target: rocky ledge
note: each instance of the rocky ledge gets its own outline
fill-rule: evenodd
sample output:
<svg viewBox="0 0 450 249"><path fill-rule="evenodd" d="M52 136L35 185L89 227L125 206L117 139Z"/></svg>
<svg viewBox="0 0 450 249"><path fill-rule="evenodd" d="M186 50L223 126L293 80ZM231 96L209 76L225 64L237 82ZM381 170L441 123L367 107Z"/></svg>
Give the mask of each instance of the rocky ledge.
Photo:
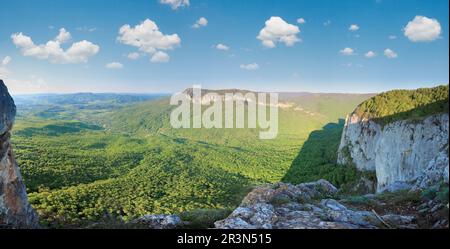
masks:
<svg viewBox="0 0 450 249"><path fill-rule="evenodd" d="M338 195L338 189L326 180L320 180L316 182L304 183L295 186L290 184L280 183L258 187L248 194L239 207L234 210L226 219L215 222L215 227L219 229L377 229L396 228L411 229L418 228L417 220L415 215L405 214L398 214L387 211L379 214L368 205L363 209L358 209L353 206L351 207L344 205L346 199L336 200ZM440 220L437 228L448 227L448 216L446 220ZM363 197L370 200L370 202L377 202L377 195L368 195ZM388 205L380 202L379 205Z"/></svg>

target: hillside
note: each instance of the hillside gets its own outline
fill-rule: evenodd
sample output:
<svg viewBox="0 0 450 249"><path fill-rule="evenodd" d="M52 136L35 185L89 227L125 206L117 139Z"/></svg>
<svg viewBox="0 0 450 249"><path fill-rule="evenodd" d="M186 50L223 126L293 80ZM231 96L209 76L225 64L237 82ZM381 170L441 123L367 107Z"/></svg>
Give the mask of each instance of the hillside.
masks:
<svg viewBox="0 0 450 249"><path fill-rule="evenodd" d="M365 101L358 106L354 112L356 114L360 117L363 118L371 119L381 124L385 124L406 119L420 119L433 114L448 113L449 109L449 102L448 98L449 86L445 85L432 88L424 88L413 90L395 90L379 94Z"/></svg>

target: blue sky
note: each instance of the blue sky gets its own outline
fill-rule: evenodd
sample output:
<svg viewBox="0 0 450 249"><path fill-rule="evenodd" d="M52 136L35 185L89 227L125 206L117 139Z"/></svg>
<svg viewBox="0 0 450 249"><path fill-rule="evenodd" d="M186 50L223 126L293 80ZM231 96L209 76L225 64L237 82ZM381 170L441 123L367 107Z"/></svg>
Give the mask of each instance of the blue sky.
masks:
<svg viewBox="0 0 450 249"><path fill-rule="evenodd" d="M449 79L449 8L447 0L420 1L416 0L262 0L190 0L182 6L164 4L157 0L80 0L76 1L28 0L0 1L0 75L13 93L56 92L168 92L179 91L194 84L200 84L205 88L239 88L275 91L351 92L375 92L398 88L413 88L447 84ZM135 27L147 19L157 25L161 37L145 38L157 45L136 45L133 37L141 35ZM56 41L61 28L70 33L70 39L61 38L60 47L64 54L51 54L43 47L49 41ZM72 44L86 40L78 51L67 52ZM257 38L264 27L269 31L269 36ZM195 24L203 16L208 22L195 28ZM138 53L140 58L132 60L126 57L131 53ZM119 29L127 23L130 28L120 35ZM33 40L34 47L23 43L27 37ZM274 42L275 48L263 44L264 39ZM224 44L229 50L224 50L216 49L218 44ZM367 59L369 50L376 55ZM306 23L299 23L298 18L303 18ZM275 22L265 23L272 18Z"/></svg>

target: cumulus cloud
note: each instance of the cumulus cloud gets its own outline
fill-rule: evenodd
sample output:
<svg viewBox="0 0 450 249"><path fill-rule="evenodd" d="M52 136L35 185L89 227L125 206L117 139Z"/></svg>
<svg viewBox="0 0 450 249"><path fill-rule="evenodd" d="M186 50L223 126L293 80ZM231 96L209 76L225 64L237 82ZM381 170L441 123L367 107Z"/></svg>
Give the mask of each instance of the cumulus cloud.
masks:
<svg viewBox="0 0 450 249"><path fill-rule="evenodd" d="M154 54L153 55L151 59L151 62L156 63L164 63L169 61L170 59L169 55L167 53L160 51L159 51Z"/></svg>
<svg viewBox="0 0 450 249"><path fill-rule="evenodd" d="M376 53L372 51L368 51L365 55L366 58L372 58L376 56Z"/></svg>
<svg viewBox="0 0 450 249"><path fill-rule="evenodd" d="M180 45L181 41L180 37L176 34L166 35L161 32L155 22L151 20L147 19L140 24L133 27L127 24L122 26L119 31L118 41L124 44L136 47L141 51L148 54L152 57L151 62L167 62L169 59L169 55L161 50L172 50Z"/></svg>
<svg viewBox="0 0 450 249"><path fill-rule="evenodd" d="M55 39L57 41L61 43L61 44L64 43L68 42L71 38L71 34L68 32L63 28L62 27L59 31L59 33Z"/></svg>
<svg viewBox="0 0 450 249"><path fill-rule="evenodd" d="M440 37L441 31L441 26L439 22L435 19L431 19L427 17L423 16L416 16L413 20L409 22L404 29L404 35L410 40L414 42L422 42L433 41Z"/></svg>
<svg viewBox="0 0 450 249"><path fill-rule="evenodd" d="M208 22L208 21L205 17L201 17L191 26L194 28L198 29L198 28L207 26Z"/></svg>
<svg viewBox="0 0 450 249"><path fill-rule="evenodd" d="M351 31L355 31L359 30L359 26L355 24L351 24L353 25L350 25L349 30Z"/></svg>
<svg viewBox="0 0 450 249"><path fill-rule="evenodd" d="M55 39L51 40L44 44L37 45L32 41L31 37L27 36L20 32L11 35L11 38L16 47L20 49L22 55L36 58L44 60L48 59L52 63L59 64L80 63L84 63L88 62L88 58L95 55L100 51L100 47L97 45L85 40L73 43L68 49L64 50L61 46L62 44L67 42L71 39L71 35L63 28L59 30L59 34Z"/></svg>
<svg viewBox="0 0 450 249"><path fill-rule="evenodd" d="M228 46L221 43L218 44L214 47L219 50L225 50L225 51L229 50L229 47Z"/></svg>
<svg viewBox="0 0 450 249"><path fill-rule="evenodd" d="M297 21L297 23L302 24L306 23L306 20L303 18L298 18Z"/></svg>
<svg viewBox="0 0 450 249"><path fill-rule="evenodd" d="M170 7L175 10L181 7L186 7L190 5L190 4L189 0L160 0L159 2L162 4L168 5L172 6Z"/></svg>
<svg viewBox="0 0 450 249"><path fill-rule="evenodd" d="M347 47L339 51L341 54L347 56L354 55L354 50L351 48Z"/></svg>
<svg viewBox="0 0 450 249"><path fill-rule="evenodd" d="M252 63L250 64L241 64L240 67L241 69L250 70L250 71L259 69L259 65L256 63Z"/></svg>
<svg viewBox="0 0 450 249"><path fill-rule="evenodd" d="M105 66L106 68L111 69L122 69L124 67L123 64L122 64L118 62L109 62L111 63L107 63Z"/></svg>
<svg viewBox="0 0 450 249"><path fill-rule="evenodd" d="M384 55L388 58L391 59L396 58L398 57L397 53L396 53L392 50L388 48L389 49L385 49L384 51Z"/></svg>
<svg viewBox="0 0 450 249"><path fill-rule="evenodd" d="M296 43L302 41L297 36L298 33L300 33L300 29L296 26L288 23L284 21L281 17L272 17L265 22L265 26L260 32L257 38L262 41L263 46L270 48L276 47L276 42L281 42L288 46L292 46Z"/></svg>
<svg viewBox="0 0 450 249"><path fill-rule="evenodd" d="M9 56L5 56L1 62L2 67L3 66L7 66L11 61L13 59Z"/></svg>
<svg viewBox="0 0 450 249"><path fill-rule="evenodd" d="M327 26L331 25L331 21L329 20L328 20L324 22L323 25L324 26L326 27Z"/></svg>
<svg viewBox="0 0 450 249"><path fill-rule="evenodd" d="M138 60L136 59L140 58L140 54L136 52L131 52L133 53L129 53L127 56L127 58L133 60Z"/></svg>

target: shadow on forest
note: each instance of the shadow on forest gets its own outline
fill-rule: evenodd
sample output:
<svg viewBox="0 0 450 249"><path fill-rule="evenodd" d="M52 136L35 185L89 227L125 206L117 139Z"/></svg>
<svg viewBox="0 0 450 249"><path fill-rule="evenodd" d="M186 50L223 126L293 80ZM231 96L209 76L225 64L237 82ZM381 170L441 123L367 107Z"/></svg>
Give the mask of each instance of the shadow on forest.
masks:
<svg viewBox="0 0 450 249"><path fill-rule="evenodd" d="M333 177L334 168L336 168L337 153L344 124L344 119L339 119L338 123L328 123L320 130L313 131L303 145L300 150L297 156L293 161L288 171L282 179L283 182L287 182L295 184L317 180L323 178L333 182L334 175Z"/></svg>

